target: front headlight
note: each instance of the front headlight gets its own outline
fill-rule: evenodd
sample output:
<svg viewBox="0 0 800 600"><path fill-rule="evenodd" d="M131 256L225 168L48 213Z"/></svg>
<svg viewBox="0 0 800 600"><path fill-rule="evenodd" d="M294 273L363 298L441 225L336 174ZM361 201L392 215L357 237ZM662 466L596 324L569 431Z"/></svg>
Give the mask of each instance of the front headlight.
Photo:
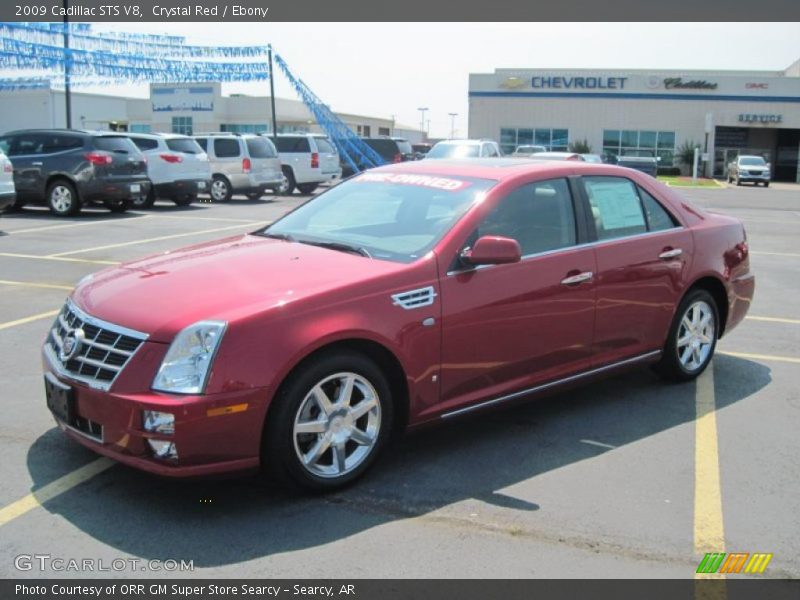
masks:
<svg viewBox="0 0 800 600"><path fill-rule="evenodd" d="M191 394L199 394L204 392L209 372L218 347L228 323L217 321L201 321L187 327L177 334L161 364L152 386L154 390L172 393Z"/></svg>

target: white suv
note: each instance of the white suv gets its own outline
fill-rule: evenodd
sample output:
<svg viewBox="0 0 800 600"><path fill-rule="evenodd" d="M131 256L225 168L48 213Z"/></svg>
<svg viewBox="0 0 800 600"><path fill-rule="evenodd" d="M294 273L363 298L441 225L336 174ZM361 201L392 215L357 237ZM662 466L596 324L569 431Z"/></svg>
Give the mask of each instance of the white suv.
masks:
<svg viewBox="0 0 800 600"><path fill-rule="evenodd" d="M281 163L274 145L268 138L253 134L237 134L223 133L198 134L193 137L207 153L212 168L212 180L210 194L213 201L228 202L234 194L243 194L253 201L259 198L268 190L279 194L286 185L286 180L281 170Z"/></svg>
<svg viewBox="0 0 800 600"><path fill-rule="evenodd" d="M321 182L334 181L342 177L339 155L333 143L323 135L317 134L295 133L293 134L278 134L276 144L282 164L283 172L287 180L286 188L283 193L290 194L297 188L301 194L311 194Z"/></svg>
<svg viewBox="0 0 800 600"><path fill-rule="evenodd" d="M13 167L11 162L4 153L2 148L0 148L0 212L11 206L15 203L16 197L15 186L13 176Z"/></svg>
<svg viewBox="0 0 800 600"><path fill-rule="evenodd" d="M133 208L150 208L158 198L170 198L177 206L186 206L196 200L198 192L208 192L211 182L210 164L204 151L191 137L175 134L150 134L138 133L127 135L147 158L147 174L152 183L148 195L134 199Z"/></svg>
<svg viewBox="0 0 800 600"><path fill-rule="evenodd" d="M438 159L442 158L451 159L474 158L498 157L502 156L499 146L494 140L475 140L465 139L463 140L446 140L439 142L432 147L430 151L426 154L425 159Z"/></svg>

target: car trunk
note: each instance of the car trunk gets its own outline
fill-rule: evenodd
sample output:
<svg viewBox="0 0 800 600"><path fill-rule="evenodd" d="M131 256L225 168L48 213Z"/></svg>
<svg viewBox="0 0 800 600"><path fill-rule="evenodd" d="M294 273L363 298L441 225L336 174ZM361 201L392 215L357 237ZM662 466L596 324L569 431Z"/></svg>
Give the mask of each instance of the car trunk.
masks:
<svg viewBox="0 0 800 600"><path fill-rule="evenodd" d="M206 154L195 140L187 138L175 138L166 140L166 144L169 149L171 154L180 156L181 160L171 164L171 170L174 175L174 180L182 180L186 179L197 180L207 180L211 178L211 168Z"/></svg>
<svg viewBox="0 0 800 600"><path fill-rule="evenodd" d="M95 173L98 178L111 179L128 179L146 175L146 164L144 156L128 138L121 136L100 136L93 139L94 149L99 153L110 157L110 162L93 162L95 166Z"/></svg>

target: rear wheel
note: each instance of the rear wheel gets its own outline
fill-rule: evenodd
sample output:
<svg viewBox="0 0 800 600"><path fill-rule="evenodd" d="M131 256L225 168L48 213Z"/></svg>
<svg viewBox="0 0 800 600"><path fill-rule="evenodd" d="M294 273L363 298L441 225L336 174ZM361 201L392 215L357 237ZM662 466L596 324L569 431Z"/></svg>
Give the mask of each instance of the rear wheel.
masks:
<svg viewBox="0 0 800 600"><path fill-rule="evenodd" d="M279 192L283 195L291 195L296 187L296 182L291 168L283 167L283 173L286 180L284 184L280 187L281 191Z"/></svg>
<svg viewBox="0 0 800 600"><path fill-rule="evenodd" d="M262 445L262 463L280 478L310 490L325 491L342 487L360 477L373 462L389 435L393 417L391 393L387 380L379 367L364 355L349 350L324 355L312 360L286 382L270 411Z"/></svg>
<svg viewBox="0 0 800 600"><path fill-rule="evenodd" d="M317 189L318 185L317 183L306 183L304 184L297 184L297 188L301 194L308 195L313 193Z"/></svg>
<svg viewBox="0 0 800 600"><path fill-rule="evenodd" d="M661 360L656 366L656 370L665 378L678 381L688 381L697 377L703 372L712 358L715 350L719 328L719 312L715 301L709 292L699 289L689 292L681 301L670 329Z"/></svg>
<svg viewBox="0 0 800 600"><path fill-rule="evenodd" d="M220 202L227 202L231 200L232 194L232 188L229 181L225 177L217 175L213 179L211 185L210 194L213 201Z"/></svg>
<svg viewBox="0 0 800 600"><path fill-rule="evenodd" d="M51 212L58 216L72 216L76 214L80 211L80 203L77 192L74 186L71 182L64 180L56 180L49 185L46 193L47 203Z"/></svg>

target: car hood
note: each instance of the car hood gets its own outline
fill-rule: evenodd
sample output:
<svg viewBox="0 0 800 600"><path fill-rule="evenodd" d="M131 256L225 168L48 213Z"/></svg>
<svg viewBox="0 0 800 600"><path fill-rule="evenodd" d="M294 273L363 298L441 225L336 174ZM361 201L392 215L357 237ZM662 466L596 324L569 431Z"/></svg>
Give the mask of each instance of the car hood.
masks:
<svg viewBox="0 0 800 600"><path fill-rule="evenodd" d="M147 334L153 342L170 342L179 330L199 320L218 319L231 322L276 307L284 307L314 295L347 287L401 269L404 265L318 247L249 235L244 235L159 254L101 271L81 282L73 293L73 299L87 314Z"/></svg>

